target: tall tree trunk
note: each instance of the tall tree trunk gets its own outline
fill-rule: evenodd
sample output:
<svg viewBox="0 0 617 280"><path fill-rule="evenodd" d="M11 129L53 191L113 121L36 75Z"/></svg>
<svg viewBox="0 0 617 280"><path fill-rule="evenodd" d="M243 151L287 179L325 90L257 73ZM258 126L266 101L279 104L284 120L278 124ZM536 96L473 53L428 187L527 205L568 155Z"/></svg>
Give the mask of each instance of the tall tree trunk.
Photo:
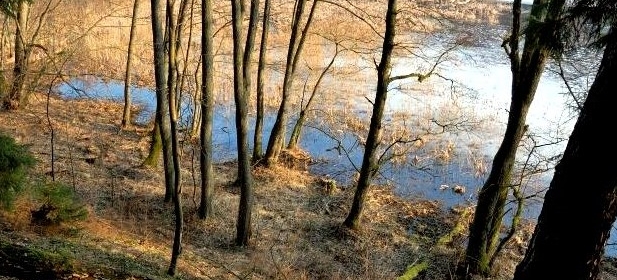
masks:
<svg viewBox="0 0 617 280"><path fill-rule="evenodd" d="M297 0L296 5L295 12L292 23L292 30L289 44L283 81L283 89L281 102L273 128L270 135L265 157L266 164L272 164L277 161L279 155L281 150L284 146L286 136L287 112L294 76L299 58L301 55L305 39L308 33L317 5L320 1L313 1L306 23L302 31L300 31L301 20L307 0Z"/></svg>
<svg viewBox="0 0 617 280"><path fill-rule="evenodd" d="M244 80L243 75L243 58L242 13L242 0L232 0L233 41L234 45L233 53L234 61L234 96L236 107L237 152L238 152L238 183L241 191L237 224L237 231L235 243L239 246L248 246L251 233L251 216L253 200L252 177L249 159L248 142L248 97L243 84Z"/></svg>
<svg viewBox="0 0 617 280"><path fill-rule="evenodd" d="M300 140L302 129L306 120L307 113L310 108L313 101L320 87L322 80L329 70L334 63L339 53L339 46L337 42L335 49L335 53L327 66L323 70L317 80L314 86L310 96L305 106L302 109L303 103L300 104L301 109L298 117L293 128L287 148L292 149L296 148Z"/></svg>
<svg viewBox="0 0 617 280"><path fill-rule="evenodd" d="M178 112L177 108L173 102L169 102L169 106L171 131L171 144L173 159L174 182L173 186L174 190L173 201L174 206L175 222L174 239L171 259L169 268L168 269L168 275L175 275L178 259L181 253L182 249L183 214L181 192L182 192L181 183L180 159L178 134L177 130L178 116ZM169 83L168 86L170 100L177 100L176 95L176 85ZM172 43L170 48L169 55L170 61L173 61L176 56L175 48ZM174 31L173 20L173 16L169 16L170 31ZM175 71L175 67L169 67L169 77L174 75ZM172 6L168 6L168 13L172 13L169 8ZM175 82L174 78L169 80Z"/></svg>
<svg viewBox="0 0 617 280"><path fill-rule="evenodd" d="M382 120L388 92L388 86L390 81L391 65L391 58L394 47L395 30L396 26L397 0L389 0L386 16L386 27L382 50L382 56L377 70L378 80L370 126L366 141L364 156L363 161L351 210L344 222L344 226L353 229L357 229L360 224L361 213L364 207L364 202L372 179L378 167L375 152L381 141L381 136Z"/></svg>
<svg viewBox="0 0 617 280"><path fill-rule="evenodd" d="M521 56L519 52L519 43L521 4L521 0L516 0L513 4L513 26L509 44L509 54L512 72L512 93L508 121L503 140L493 160L491 171L479 194L475 213L470 229L465 261L459 272L461 276L468 277L474 274L486 275L490 273L490 260L496 257L496 251L499 240L507 197L517 150L526 129L525 123L527 114L532 102L549 53L547 38L549 33L554 26L545 23L558 17L564 4L564 0L535 0L531 12L529 25L525 37L525 45Z"/></svg>
<svg viewBox="0 0 617 280"><path fill-rule="evenodd" d="M243 91L247 98L247 103L251 92L251 80L252 72L251 74L252 59L258 22L259 4L259 0L251 0L249 17L249 21L247 31L245 46L243 56Z"/></svg>
<svg viewBox="0 0 617 280"><path fill-rule="evenodd" d="M180 45L180 34L178 25L175 24L182 21L177 18L174 12L175 8L174 5L175 1L167 0L166 16L167 20L166 28L169 39L167 43L168 50L167 54L167 58L169 62L167 71L168 71L167 89L169 102L168 103L171 143L171 152L173 179L173 196L172 198L174 206L175 225L174 236L171 259L167 274L172 276L175 275L178 260L182 250L183 212L182 208L181 187L181 179L180 158L178 132L177 126L179 117L178 118L179 99L180 91L177 85L177 64L179 60L178 50ZM182 5L185 9L185 0Z"/></svg>
<svg viewBox="0 0 617 280"><path fill-rule="evenodd" d="M266 56L268 40L270 13L270 0L265 0L264 6L262 28L259 57L257 77L256 106L256 114L254 138L254 146L252 160L253 163L257 163L262 159L263 155L262 147L264 110L264 87L265 81L264 74L267 57Z"/></svg>
<svg viewBox="0 0 617 280"><path fill-rule="evenodd" d="M5 109L16 109L25 107L26 104L25 99L24 86L28 69L28 59L30 48L27 44L26 38L26 34L30 5L29 1L18 1L18 4L15 17L16 24L15 41L14 45L15 59L13 71L13 79L10 91L7 99L4 104Z"/></svg>
<svg viewBox="0 0 617 280"><path fill-rule="evenodd" d="M125 101L122 120L121 124L122 128L126 128L130 126L131 122L131 74L133 57L134 47L134 40L136 32L136 25L140 3L140 0L134 0L132 20L131 21L130 33L128 45L127 58L125 74L124 95L124 101Z"/></svg>
<svg viewBox="0 0 617 280"><path fill-rule="evenodd" d="M213 50L213 32L212 27L213 23L212 14L212 0L202 0L202 35L201 39L202 47L202 98L201 107L202 117L200 133L200 137L201 151L200 155L201 185L201 199L198 214L201 219L206 219L212 211L213 176L212 139L212 134L214 103L213 87L214 73Z"/></svg>
<svg viewBox="0 0 617 280"><path fill-rule="evenodd" d="M590 89L582 110L570 138L562 158L556 168L553 179L545 196L544 203L533 235L523 260L517 267L514 280L531 279L597 279L600 264L609 235L617 214L617 161L617 147L613 138L609 131L617 121L615 109L617 98L614 91L617 86L617 42L615 36L617 32L617 23L613 23L612 30L613 35L605 49L603 58L596 77Z"/></svg>
<svg viewBox="0 0 617 280"><path fill-rule="evenodd" d="M159 128L163 153L163 157L165 180L165 202L170 202L174 192L175 173L173 167L173 159L171 125L169 117L170 111L169 112L170 105L167 79L168 71L168 66L165 48L166 43L164 34L165 26L165 18L164 14L165 8L165 3L160 0L151 0L151 10L153 38L156 88L157 107L156 116L156 124Z"/></svg>

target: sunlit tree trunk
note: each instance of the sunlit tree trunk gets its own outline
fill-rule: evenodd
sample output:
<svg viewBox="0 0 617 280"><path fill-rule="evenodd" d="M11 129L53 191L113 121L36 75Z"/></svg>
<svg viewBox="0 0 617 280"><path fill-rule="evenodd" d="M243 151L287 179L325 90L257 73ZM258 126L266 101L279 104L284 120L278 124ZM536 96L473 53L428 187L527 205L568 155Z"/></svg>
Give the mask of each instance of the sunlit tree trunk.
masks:
<svg viewBox="0 0 617 280"><path fill-rule="evenodd" d="M177 125L178 123L178 113L177 106L175 106L174 102L169 102L169 106L171 131L171 142L174 177L173 187L174 191L173 198L175 221L174 240L170 265L167 274L174 276L177 265L177 262L182 250L183 214L181 192L182 192L181 183L180 157ZM175 88L175 84L169 84L168 90L170 91L169 98L171 100L177 100ZM176 56L175 47L170 47L169 56L171 62ZM173 76L176 68L170 67L168 76ZM173 16L167 17L171 19L168 24L171 24L170 30L174 30L173 25ZM170 6L168 6L168 13L171 13Z"/></svg>
<svg viewBox="0 0 617 280"><path fill-rule="evenodd" d="M277 116L270 135L265 157L266 164L271 164L277 161L281 150L284 146L286 138L286 125L288 117L288 109L294 76L299 59L301 55L305 39L308 33L317 5L320 1L313 1L307 20L303 29L301 31L301 20L307 0L297 0L296 7L292 22L292 28L286 61L285 72L283 80L283 89L281 103L278 110Z"/></svg>
<svg viewBox="0 0 617 280"><path fill-rule="evenodd" d="M232 24L233 34L234 88L234 97L236 108L236 119L238 166L238 177L237 182L241 191L237 223L237 230L235 242L237 246L248 246L251 233L251 221L253 198L253 186L248 147L248 93L245 91L243 73L244 57L242 27L242 0L232 0Z"/></svg>
<svg viewBox="0 0 617 280"><path fill-rule="evenodd" d="M344 222L344 226L353 229L357 229L360 225L360 221L361 215L371 181L378 167L375 155L377 148L381 141L382 120L388 92L388 86L390 82L391 64L391 58L394 47L395 30L396 26L397 0L389 0L386 16L386 27L382 50L382 56L377 69L378 80L369 131L367 136L363 160L351 210Z"/></svg>
<svg viewBox="0 0 617 280"><path fill-rule="evenodd" d="M163 154L163 159L165 179L165 202L170 202L172 198L174 190L174 181L175 173L173 167L173 158L171 128L169 116L169 112L170 105L167 79L168 71L168 66L165 48L166 43L164 35L165 25L165 3L160 0L151 0L151 10L154 54L156 93L157 105L155 125L158 125L161 138L161 143Z"/></svg>
<svg viewBox="0 0 617 280"><path fill-rule="evenodd" d="M270 0L265 0L264 5L262 28L259 57L257 77L256 106L256 113L254 135L254 146L252 160L255 163L260 161L263 156L262 144L263 134L264 104L264 87L265 81L264 74L267 57L266 58L269 31L270 23L269 25L270 15Z"/></svg>
<svg viewBox="0 0 617 280"><path fill-rule="evenodd" d="M251 77L252 56L254 48L254 44L256 35L258 20L259 0L251 0L250 8L249 21L247 28L247 33L244 51L243 56L243 82L244 92L247 97L250 96L251 90Z"/></svg>
<svg viewBox="0 0 617 280"><path fill-rule="evenodd" d="M140 0L134 0L133 13L131 23L129 39L128 46L126 68L125 73L124 96L124 101L125 101L122 120L121 124L122 128L127 128L131 123L131 77L132 66L134 47L134 41L136 30L136 25L140 3Z"/></svg>
<svg viewBox="0 0 617 280"><path fill-rule="evenodd" d="M182 192L181 183L180 155L179 148L178 131L179 97L180 93L177 84L177 64L179 60L178 51L180 45L180 41L177 22L182 22L176 16L174 12L174 1L167 0L166 10L167 20L166 29L167 27L167 35L170 37L167 43L168 74L167 87L169 101L168 106L171 142L170 141L171 152L173 179L173 194L172 198L174 206L175 225L174 236L171 259L167 274L172 276L176 273L177 262L182 251L183 214L181 192Z"/></svg>
<svg viewBox="0 0 617 280"><path fill-rule="evenodd" d="M143 162L142 165L146 167L153 167L151 168L157 167L160 156L162 149L162 141L161 137L160 128L157 121L155 115L155 121L154 126L151 133L151 136L149 152L146 158ZM160 111L158 103L156 107L156 112Z"/></svg>
<svg viewBox="0 0 617 280"><path fill-rule="evenodd" d="M25 99L24 86L28 69L28 59L30 48L27 44L26 37L26 32L28 24L28 19L30 7L29 1L18 1L15 17L16 27L14 49L15 58L13 72L13 79L9 93L4 105L5 109L16 109L25 107L26 104Z"/></svg>
<svg viewBox="0 0 617 280"><path fill-rule="evenodd" d="M212 0L202 0L202 35L201 39L202 47L202 82L201 115L202 119L201 123L200 136L201 151L200 155L201 185L201 199L198 213L200 218L205 219L209 216L212 211L213 175L212 140L212 134L214 103L213 87L214 73L213 50L213 32L212 27L213 23L212 14Z"/></svg>
<svg viewBox="0 0 617 280"><path fill-rule="evenodd" d="M598 279L599 266L604 253L604 249L617 214L617 160L617 147L610 131L617 121L615 106L617 99L615 92L617 85L617 23L613 23L612 36L604 51L604 55L596 77L590 89L582 110L569 140L562 158L556 167L553 179L545 196L543 206L533 235L523 260L517 267L514 280L533 279Z"/></svg>
<svg viewBox="0 0 617 280"><path fill-rule="evenodd" d="M470 227L469 237L464 264L458 274L466 278L474 274L486 275L490 273L490 262L496 256L507 197L518 146L525 132L525 123L528 111L531 105L549 53L547 38L550 31L554 26L545 23L554 19L561 13L564 0L535 0L531 12L529 26L526 31L523 53L519 53L519 35L521 31L521 0L515 0L513 4L513 21L512 34L509 40L508 54L511 62L512 78L512 89L511 102L506 130L501 144L494 157L491 170L487 179L480 191L473 221Z"/></svg>

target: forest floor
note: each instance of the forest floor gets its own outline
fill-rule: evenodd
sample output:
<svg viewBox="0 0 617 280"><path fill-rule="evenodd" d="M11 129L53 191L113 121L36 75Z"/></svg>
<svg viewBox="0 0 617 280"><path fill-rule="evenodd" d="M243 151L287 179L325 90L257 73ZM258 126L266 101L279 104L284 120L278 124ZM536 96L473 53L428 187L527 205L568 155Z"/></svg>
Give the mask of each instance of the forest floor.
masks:
<svg viewBox="0 0 617 280"><path fill-rule="evenodd" d="M72 187L90 214L86 220L53 226L34 225L29 214L41 205L27 192L19 197L13 210L0 213L0 275L15 277L2 279L393 279L405 273L407 267L413 264L425 264L429 267L421 272L417 279L450 279L464 247L466 226L470 220L471 209L456 209L444 211L437 201L408 200L395 196L390 187L374 186L369 192L361 230L351 231L339 227L349 209L353 195L353 186L329 185L326 180L308 173L304 167L311 160L301 151L288 151L281 164L268 169L257 167L253 170L255 181L252 242L247 249L233 246L239 191L233 184L236 176L235 162L218 163L215 167L214 213L207 221L199 220L196 215L199 196L198 185L199 171L195 145L188 138L183 143L183 194L185 221L183 250L175 278L166 276L171 250L174 223L173 206L162 201L164 193L162 167L151 169L140 166L149 149L150 127L134 127L128 130L119 130L122 108L119 103L87 100L64 100L52 96L47 104L45 94L34 94L27 109L0 113L0 131L14 137L18 143L26 145L38 161L29 176L32 182L56 180ZM522 255L533 224L527 224L507 247L497 265L495 279L509 279ZM52 172L52 151L55 159Z"/></svg>

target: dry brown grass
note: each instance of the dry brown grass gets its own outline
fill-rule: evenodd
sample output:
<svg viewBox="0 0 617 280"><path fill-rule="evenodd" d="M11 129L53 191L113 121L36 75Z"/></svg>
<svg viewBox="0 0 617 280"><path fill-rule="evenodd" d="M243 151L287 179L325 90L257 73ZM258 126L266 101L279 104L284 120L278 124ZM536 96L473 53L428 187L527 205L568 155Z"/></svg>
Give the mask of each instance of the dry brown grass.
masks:
<svg viewBox="0 0 617 280"><path fill-rule="evenodd" d="M353 193L351 186L339 186L333 191L322 186L319 179L302 170L279 166L268 169L258 168L254 171L256 196L254 215L253 243L247 250L233 247L239 190L232 186L236 171L233 163L217 163L214 214L207 222L196 219L194 211L196 199L191 166L193 147L187 140L183 158L183 179L186 220L184 251L179 264L180 279L234 279L248 277L255 279L392 279L401 274L408 264L420 259L431 261L431 267L424 279L446 279L460 254L463 237L440 251L430 249L437 239L456 224L458 213L442 213L437 202L411 201L398 197L387 187L373 188L369 195L363 229L356 233L339 227L348 210ZM57 239L80 250L69 250L77 270L91 271L100 268L163 280L170 252L173 220L171 206L162 204L163 188L162 171L141 168L140 164L147 152L150 128L136 127L128 131L119 131L120 105L108 102L70 101L51 98L50 113L54 136L56 179L74 187L91 212L89 221L71 226L82 229L75 234L31 228L27 214L33 202L26 198L18 202L17 210L4 217L17 235L42 248L51 248L48 240ZM87 73L114 79L121 79L124 69L131 1L88 1L71 0L52 13L41 43L63 60L65 73L71 76ZM374 52L380 45L379 38L368 25L335 8L321 9L312 32L307 41L306 56L299 72L315 80L317 70L331 57L330 48L324 48L324 38L345 38L347 47L357 52L346 52L345 61L333 68L334 75L322 87L323 104L331 104L330 111L316 111L314 115L343 123L346 129L364 136L368 122L358 117L347 101L370 97L372 89L365 86L371 79L363 69L372 67ZM39 162L32 176L50 178L51 131L45 115L45 95L33 95L32 104L26 111L0 113L0 128L17 138L18 142L30 145ZM273 11L275 16L269 65L272 71L266 90L268 107L276 107L280 101L280 74L288 41L291 1L280 1ZM433 18L445 14L463 21L494 20L502 11L486 4L477 4L425 10L403 16L407 29L428 32L442 28ZM229 18L227 1L217 1L216 29L222 28L215 39L217 50L216 92L219 103L231 103L230 28L223 26ZM139 85L152 87L153 77L148 3L144 0L139 24L135 81ZM356 1L356 11L362 11L379 31L385 7L372 1ZM435 150L435 156L450 157L454 147L447 145ZM288 165L305 156L300 151L291 151L285 161ZM297 78L294 92L301 93L303 81ZM40 67L47 62L41 54L35 54ZM365 59L366 65L354 65L359 55ZM392 130L400 136L409 135L408 130ZM196 54L192 54L190 68L196 66ZM301 100L296 93L294 107ZM403 121L410 116L394 116ZM194 51L199 51L199 44L193 44ZM9 56L4 65L11 65ZM97 159L90 164L85 159ZM410 227L416 229L410 237Z"/></svg>
<svg viewBox="0 0 617 280"><path fill-rule="evenodd" d="M334 190L326 190L319 180L304 170L278 166L254 169L256 198L253 219L253 242L247 250L233 247L238 198L238 190L231 184L235 178L235 163L223 163L216 166L215 198L214 215L205 222L196 218L190 167L190 147L187 143L183 159L184 199L186 218L184 249L179 266L180 279L232 279L248 275L255 279L391 279L402 273L408 264L425 255L420 249L425 246L408 235L408 226L413 219L446 220L437 203L425 201L408 201L393 194L390 188L378 187L371 190L361 232L343 230L340 225L348 211L353 192L349 186L339 186ZM30 243L47 248L49 239L61 239L64 245L81 250L69 250L75 270L87 272L102 267L112 271L118 270L153 279L162 278L168 261L173 231L173 214L170 205L163 204L162 171L144 169L139 166L146 154L149 140L146 127L120 132L121 104L97 101L67 101L51 97L50 114L54 130L56 179L74 187L91 212L89 220L70 226L81 230L68 235L67 231L34 229L29 224L28 210L34 206L27 199L17 204L17 210L4 217L12 223L8 225L19 236L26 236ZM35 95L30 107L24 111L0 113L1 129L29 146L39 161L31 177L49 179L50 163L50 130L46 120L44 95ZM303 152L291 151L289 158L305 160ZM437 223L445 227L442 231L447 231L448 222ZM93 164L86 162L87 158L96 158Z"/></svg>

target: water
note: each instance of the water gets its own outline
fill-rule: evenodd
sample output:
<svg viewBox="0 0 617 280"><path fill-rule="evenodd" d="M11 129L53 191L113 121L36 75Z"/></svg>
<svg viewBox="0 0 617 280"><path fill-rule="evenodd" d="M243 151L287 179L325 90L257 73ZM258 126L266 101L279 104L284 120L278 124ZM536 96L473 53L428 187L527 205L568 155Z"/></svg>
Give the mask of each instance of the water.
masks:
<svg viewBox="0 0 617 280"><path fill-rule="evenodd" d="M393 185L399 195L421 197L440 201L446 207L450 207L471 201L474 188L482 184L485 176L475 176L473 171L463 159L454 159L446 164L426 159L420 166L411 164L412 155L408 160L398 164L388 163L384 164L376 181ZM358 142L358 138L355 134L330 127L327 123L320 123L313 120L303 130L300 147L311 154L314 161L310 166L310 171L321 176L331 177L343 185L350 185L357 170L353 166L360 167L363 155L363 148ZM216 104L213 125L213 133L214 159L221 162L236 159L236 135L234 109L230 104ZM60 84L57 89L65 98L86 98L123 101L123 81L104 81L100 79L86 80L74 80L67 84ZM137 123L144 124L150 121L156 109L156 102L153 90L135 88L132 102L142 109L136 119ZM270 131L276 118L276 114L267 114L264 120L264 135L263 144L267 143ZM444 186L453 186L456 185L468 186L468 195L463 196L452 192L450 188L443 190ZM191 113L190 104L184 101L181 112L186 126ZM416 151L416 155L429 153L431 145L422 150ZM296 118L292 118L286 131L290 132ZM339 140L347 153L337 150ZM253 138L254 133L250 130L249 139Z"/></svg>
<svg viewBox="0 0 617 280"><path fill-rule="evenodd" d="M428 130L435 129L435 123L457 123L458 127L438 134L439 138L425 146L413 148L397 163L388 162L383 165L376 179L377 183L393 185L398 196L424 198L437 201L445 208L475 203L477 191L485 181L492 157L497 149L507 122L507 112L509 108L511 74L506 56L500 47L499 34L505 32L505 27L495 26L491 33L479 30L484 35L472 44L457 48L448 54L448 58L435 69L442 77L433 77L423 84L405 80L391 85L386 112L384 128L395 123L396 113L409 113L408 119L433 119L433 122L413 123ZM566 89L558 76L547 73L543 76L528 116L529 131L535 136L534 140L542 144L560 139L565 140L538 150L533 160L550 170L523 185L530 192L542 191L551 182L553 162L543 162L544 158L553 157L563 151L575 120L574 115L568 108L568 100L563 94ZM314 161L310 166L311 173L336 179L341 186L350 185L361 164L363 153L360 135L334 127L329 123L313 117L303 130L300 146L311 155ZM227 161L235 159L236 153L234 108L232 104L216 103L213 127L214 158L218 161ZM69 98L82 97L123 101L123 82L92 78L74 80L58 86L57 91ZM430 58L425 62L417 59L399 58L394 61L393 75L399 75L423 69L430 69L433 58L455 38L450 34L437 34L429 39L430 50L423 54ZM154 114L156 102L152 89L133 87L132 102L142 108L135 121L142 124L149 122ZM370 103L364 97L374 96L374 83L367 79L368 84L360 87L361 94L345 99L352 104L349 112L368 123L370 117ZM526 204L524 216L535 220L541 208L541 197ZM189 99L182 101L182 123L187 126L193 110ZM275 114L268 114L264 121L264 143L266 143L275 119ZM444 150L451 143L455 148L455 155L445 160L436 157L436 151ZM465 187L467 192L461 195L451 191L458 185ZM611 245L607 249L607 255L617 255L617 251ZM360 64L366 62L345 61L336 63L345 68L345 63ZM326 86L340 87L334 78ZM291 131L295 120L293 116L286 131ZM254 132L250 131L249 139L253 138ZM322 105L323 110L333 109ZM526 159L522 155L518 161Z"/></svg>

